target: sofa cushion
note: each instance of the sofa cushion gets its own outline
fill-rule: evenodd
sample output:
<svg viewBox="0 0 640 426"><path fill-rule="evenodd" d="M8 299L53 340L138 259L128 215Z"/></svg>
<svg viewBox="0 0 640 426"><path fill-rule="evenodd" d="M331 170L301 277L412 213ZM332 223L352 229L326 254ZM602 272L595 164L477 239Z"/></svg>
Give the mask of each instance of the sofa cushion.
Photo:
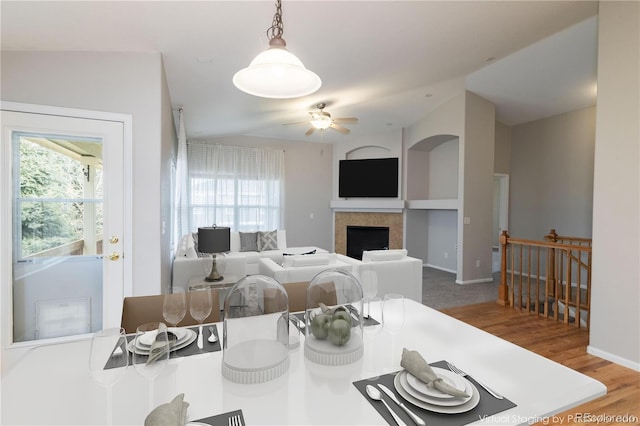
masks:
<svg viewBox="0 0 640 426"><path fill-rule="evenodd" d="M253 251L258 251L258 233L256 232L244 233L246 232L239 232L240 242L240 252Z"/></svg>
<svg viewBox="0 0 640 426"><path fill-rule="evenodd" d="M277 230L272 230L274 231L264 232L262 231L258 232L258 236L257 241L258 251L273 250L278 249Z"/></svg>
<svg viewBox="0 0 640 426"><path fill-rule="evenodd" d="M335 263L335 256L331 256L331 254L316 254L312 255L303 255L285 256L283 263L283 267L297 267L316 266L329 265Z"/></svg>
<svg viewBox="0 0 640 426"><path fill-rule="evenodd" d="M386 261L401 260L407 256L407 249L395 249L393 250L378 250L364 251L362 259L363 262L375 262Z"/></svg>

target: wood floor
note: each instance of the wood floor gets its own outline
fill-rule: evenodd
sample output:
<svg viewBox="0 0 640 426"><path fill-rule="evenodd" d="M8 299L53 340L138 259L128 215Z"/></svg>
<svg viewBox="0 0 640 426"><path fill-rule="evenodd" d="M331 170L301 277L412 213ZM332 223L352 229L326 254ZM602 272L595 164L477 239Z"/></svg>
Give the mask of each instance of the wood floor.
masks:
<svg viewBox="0 0 640 426"><path fill-rule="evenodd" d="M442 312L580 372L601 382L608 388L607 395L562 413L547 423L541 422L537 425L549 424L580 425L587 423L605 425L640 424L640 373L586 353L588 342L588 331L542 318L508 307L501 306L493 302L488 302L466 306L442 309Z"/></svg>

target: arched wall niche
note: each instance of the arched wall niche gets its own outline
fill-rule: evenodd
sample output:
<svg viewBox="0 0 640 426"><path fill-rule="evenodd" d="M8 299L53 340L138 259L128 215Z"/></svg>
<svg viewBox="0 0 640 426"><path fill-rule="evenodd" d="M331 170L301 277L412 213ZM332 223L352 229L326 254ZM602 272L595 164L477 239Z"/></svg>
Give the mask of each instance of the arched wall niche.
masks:
<svg viewBox="0 0 640 426"><path fill-rule="evenodd" d="M459 144L459 137L451 134L441 134L422 139L409 148L410 155L407 156L407 189L406 196L407 200L431 200L458 199Z"/></svg>
<svg viewBox="0 0 640 426"><path fill-rule="evenodd" d="M391 152L390 148L384 146L374 145L367 145L363 146L360 146L349 151L345 152L345 158L350 160L355 159L381 158L389 156Z"/></svg>

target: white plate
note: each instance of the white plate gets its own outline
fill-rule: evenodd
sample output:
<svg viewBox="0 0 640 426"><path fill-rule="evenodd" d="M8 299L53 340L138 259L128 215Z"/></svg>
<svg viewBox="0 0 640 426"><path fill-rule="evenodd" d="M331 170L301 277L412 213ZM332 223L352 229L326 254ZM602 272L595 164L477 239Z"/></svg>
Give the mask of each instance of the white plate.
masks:
<svg viewBox="0 0 640 426"><path fill-rule="evenodd" d="M444 399L456 398L454 396L444 393L435 388L429 386L418 378L407 372L406 378L410 387L422 394L433 398ZM433 372L445 382L454 387L461 390L464 390L466 385L464 378L446 369L436 367L432 367Z"/></svg>
<svg viewBox="0 0 640 426"><path fill-rule="evenodd" d="M153 342L155 341L157 333L157 329L152 331L146 332L138 339L140 348L146 347L150 347ZM179 344L187 338L187 333L185 328L172 327L167 329L170 332L174 333L177 337L177 343Z"/></svg>
<svg viewBox="0 0 640 426"><path fill-rule="evenodd" d="M185 329L187 336L183 341L178 343L171 347L171 351L174 351L183 348L187 346L196 340L198 334L194 331L189 329ZM138 347L137 352L138 354L147 355L150 348L146 348ZM134 351L135 339L132 339L127 345L128 350L133 353Z"/></svg>
<svg viewBox="0 0 640 426"><path fill-rule="evenodd" d="M473 389L470 387L471 383L464 379L463 390L470 396L462 398L456 397L448 399L434 398L418 392L409 385L407 381L408 373L404 371L401 372L402 376L399 380L400 385L404 388L405 391L416 399L432 405L445 406L456 406L461 405L469 401L472 396Z"/></svg>
<svg viewBox="0 0 640 426"><path fill-rule="evenodd" d="M457 414L469 411L477 406L480 400L480 395L476 387L472 383L467 381L469 384L471 396L469 400L462 404L454 406L445 406L437 404L438 402L442 402L442 400L434 400L436 404L425 402L411 395L401 383L402 377L405 377L405 383L406 381L406 376L401 371L394 379L394 387L405 400L411 404L429 411L446 414ZM408 388L408 383L406 385Z"/></svg>

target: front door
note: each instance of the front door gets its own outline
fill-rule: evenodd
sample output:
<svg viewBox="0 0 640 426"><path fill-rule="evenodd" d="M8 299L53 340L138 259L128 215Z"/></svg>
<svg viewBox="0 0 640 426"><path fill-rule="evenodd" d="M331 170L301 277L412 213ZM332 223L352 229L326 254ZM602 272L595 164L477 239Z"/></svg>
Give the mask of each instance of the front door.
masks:
<svg viewBox="0 0 640 426"><path fill-rule="evenodd" d="M3 105L2 120L2 234L9 237L2 240L4 260L10 254L10 271L2 270L2 310L11 312L10 344L86 334L119 323L118 315L124 293L124 180L123 175L124 123L120 121L10 110Z"/></svg>

